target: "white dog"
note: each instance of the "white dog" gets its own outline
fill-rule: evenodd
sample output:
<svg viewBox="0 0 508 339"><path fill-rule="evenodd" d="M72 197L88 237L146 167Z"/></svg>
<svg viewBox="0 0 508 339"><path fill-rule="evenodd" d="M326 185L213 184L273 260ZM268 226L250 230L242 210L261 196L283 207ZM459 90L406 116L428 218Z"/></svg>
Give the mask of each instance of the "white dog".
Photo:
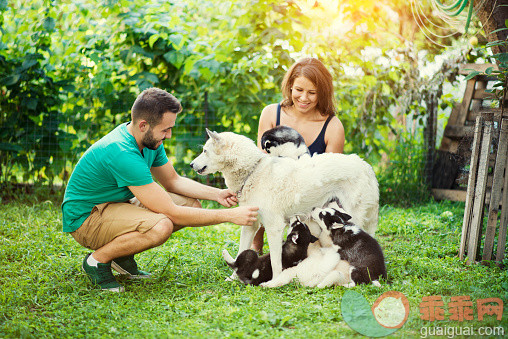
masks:
<svg viewBox="0 0 508 339"><path fill-rule="evenodd" d="M218 133L206 130L210 138L204 145L203 152L189 165L201 175L219 172L223 174L227 187L237 193L240 205L250 205L259 207L259 218L255 226L243 226L238 254L249 248L261 221L266 230L270 251L274 280L282 271L281 255L283 231L291 216L298 214L309 214L315 206L323 206L331 200L338 199L345 210L349 211L355 224L364 229L370 234L374 234L377 227L379 195L377 180L371 166L356 155L349 155L328 153L301 158L297 160L283 157L273 157L264 153L247 137L229 132Z"/></svg>

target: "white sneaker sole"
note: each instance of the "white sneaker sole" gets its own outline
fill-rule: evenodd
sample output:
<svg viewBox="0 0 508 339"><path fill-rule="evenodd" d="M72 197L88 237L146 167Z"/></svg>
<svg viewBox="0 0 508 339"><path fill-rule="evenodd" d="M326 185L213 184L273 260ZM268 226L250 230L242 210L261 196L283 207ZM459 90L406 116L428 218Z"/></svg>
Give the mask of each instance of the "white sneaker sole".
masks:
<svg viewBox="0 0 508 339"><path fill-rule="evenodd" d="M151 275L133 275L121 267L113 261L111 263L111 268L118 272L119 274L124 275L128 278L126 279L138 280L147 279L151 278Z"/></svg>

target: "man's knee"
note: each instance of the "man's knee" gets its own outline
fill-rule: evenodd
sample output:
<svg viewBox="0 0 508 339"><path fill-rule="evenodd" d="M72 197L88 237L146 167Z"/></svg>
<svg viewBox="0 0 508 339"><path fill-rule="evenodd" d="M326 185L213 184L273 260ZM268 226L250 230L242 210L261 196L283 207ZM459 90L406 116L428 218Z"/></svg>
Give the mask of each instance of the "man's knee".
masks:
<svg viewBox="0 0 508 339"><path fill-rule="evenodd" d="M173 232L174 225L173 225L172 221L168 218L164 218L159 221L149 232L150 232L153 238L154 244L154 246L158 246L162 244L169 239L169 238Z"/></svg>

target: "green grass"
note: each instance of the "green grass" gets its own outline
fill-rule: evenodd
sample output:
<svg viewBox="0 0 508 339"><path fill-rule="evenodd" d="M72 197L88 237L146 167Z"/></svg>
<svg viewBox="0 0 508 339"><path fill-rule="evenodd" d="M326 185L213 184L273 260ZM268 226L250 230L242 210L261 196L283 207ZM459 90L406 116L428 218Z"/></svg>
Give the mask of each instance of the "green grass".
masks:
<svg viewBox="0 0 508 339"><path fill-rule="evenodd" d="M0 337L128 337L141 338L150 337L213 338L276 337L307 338L360 337L343 322L340 307L344 287L322 289L302 288L295 283L278 289L270 290L223 281L231 273L221 258L222 249L227 248L234 254L239 240L240 227L228 224L204 228L186 229L176 233L161 247L147 251L137 256L140 267L156 275L151 281L139 283L124 282L127 291L122 295L94 290L79 267L88 249L82 248L68 235L61 232L61 213L58 205L47 201L33 204L6 201L0 208ZM440 294L447 303L452 296L469 295L474 302L480 298L497 297L508 303L508 273L494 266L466 265L458 260L457 255L464 205L460 203L431 203L409 208L383 206L381 210L378 237L385 252L390 283L380 287L362 286L352 289L364 295L371 304L384 292L394 290L404 293L409 300L411 309L408 321L393 337L418 337L422 326L461 326L486 327L503 326L508 331L506 310L501 322L488 315L483 321L452 322L448 320L431 322L420 320L419 305L423 296Z"/></svg>

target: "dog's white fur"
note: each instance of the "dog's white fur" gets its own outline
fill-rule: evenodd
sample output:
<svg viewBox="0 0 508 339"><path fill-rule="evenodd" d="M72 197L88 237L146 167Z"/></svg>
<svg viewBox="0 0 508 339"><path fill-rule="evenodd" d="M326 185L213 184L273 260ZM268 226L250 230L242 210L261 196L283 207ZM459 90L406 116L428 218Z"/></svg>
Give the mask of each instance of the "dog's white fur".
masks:
<svg viewBox="0 0 508 339"><path fill-rule="evenodd" d="M284 157L273 157L264 153L247 137L229 132L217 133L206 130L210 138L204 145L203 152L190 164L198 173L204 175L221 171L228 188L235 192L239 192L238 197L240 205L250 205L259 207L259 218L255 226L243 226L238 254L249 248L261 221L266 230L271 256L271 261L274 279L282 272L281 256L283 231L290 217L297 214L309 214L314 207L323 206L333 198L338 198L344 208L353 218L353 222L373 235L377 227L379 195L377 180L371 166L356 155L349 155L328 153L301 158L297 160Z"/></svg>
<svg viewBox="0 0 508 339"><path fill-rule="evenodd" d="M337 285L349 286L350 280L350 273L351 267L347 261L341 260L339 253L333 247L322 247L317 243L310 243L307 253L308 257L301 262L296 266L285 269L275 278L267 282L261 284L262 287L271 287L269 288L279 287L290 283L293 279L297 278L300 284L307 287L315 287L322 288Z"/></svg>

